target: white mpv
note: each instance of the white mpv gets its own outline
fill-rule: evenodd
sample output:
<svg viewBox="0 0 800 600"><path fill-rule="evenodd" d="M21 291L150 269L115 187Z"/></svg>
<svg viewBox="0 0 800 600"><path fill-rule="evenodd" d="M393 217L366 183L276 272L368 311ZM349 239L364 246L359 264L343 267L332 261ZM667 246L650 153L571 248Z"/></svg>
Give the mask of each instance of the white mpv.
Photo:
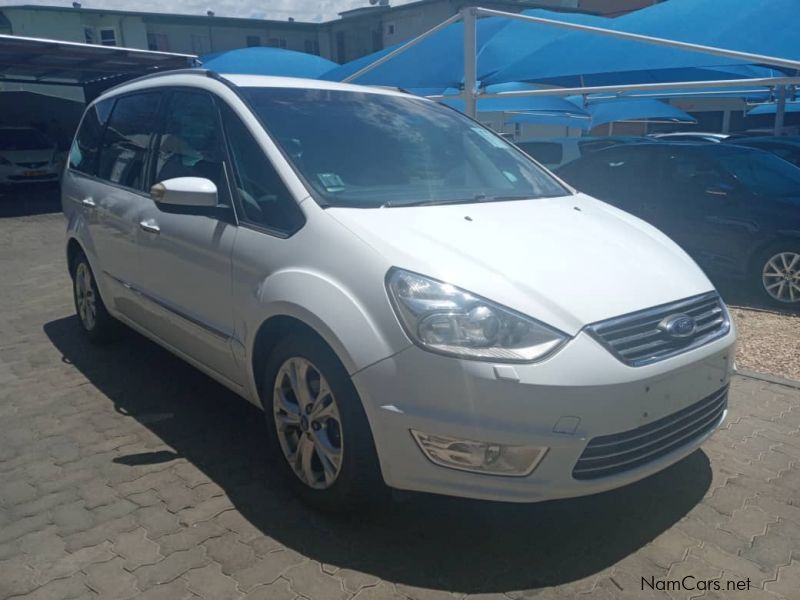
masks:
<svg viewBox="0 0 800 600"><path fill-rule="evenodd" d="M275 455L299 492L322 507L350 507L386 487L484 499L527 502L589 494L627 484L663 469L695 450L725 419L735 333L725 306L706 276L676 244L645 222L570 188L502 138L450 108L392 90L297 79L217 74L195 70L146 77L109 90L87 108L63 176L62 202L67 221L67 256L80 323L91 340L107 340L120 321L155 341L264 410Z"/></svg>

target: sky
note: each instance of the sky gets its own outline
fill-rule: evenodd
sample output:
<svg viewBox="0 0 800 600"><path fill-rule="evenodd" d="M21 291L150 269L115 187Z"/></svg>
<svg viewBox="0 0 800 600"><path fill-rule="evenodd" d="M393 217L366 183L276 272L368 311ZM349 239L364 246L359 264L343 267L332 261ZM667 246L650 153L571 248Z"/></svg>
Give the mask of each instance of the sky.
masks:
<svg viewBox="0 0 800 600"><path fill-rule="evenodd" d="M369 0L82 0L82 7L87 8L96 8L204 15L209 8L219 16L245 17L283 20L293 17L297 20L312 21L322 21L335 19L339 12L369 5ZM0 0L0 6L6 5L29 4L71 6L71 0ZM392 0L393 5L403 4L412 0Z"/></svg>

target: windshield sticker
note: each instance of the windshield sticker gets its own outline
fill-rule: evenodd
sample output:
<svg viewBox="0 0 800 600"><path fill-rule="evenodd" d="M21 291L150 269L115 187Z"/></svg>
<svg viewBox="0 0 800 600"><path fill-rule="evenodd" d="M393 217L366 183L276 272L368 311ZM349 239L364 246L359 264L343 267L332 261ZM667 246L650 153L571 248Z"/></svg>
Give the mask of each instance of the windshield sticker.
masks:
<svg viewBox="0 0 800 600"><path fill-rule="evenodd" d="M340 192L345 190L345 186L340 176L334 173L318 173L317 176L327 192Z"/></svg>
<svg viewBox="0 0 800 600"><path fill-rule="evenodd" d="M477 127L472 127L471 130L477 134L492 145L497 148L505 148L506 146L502 140L483 128Z"/></svg>
<svg viewBox="0 0 800 600"><path fill-rule="evenodd" d="M504 170L503 173L506 178L512 183L513 183L517 182L518 178L512 173Z"/></svg>

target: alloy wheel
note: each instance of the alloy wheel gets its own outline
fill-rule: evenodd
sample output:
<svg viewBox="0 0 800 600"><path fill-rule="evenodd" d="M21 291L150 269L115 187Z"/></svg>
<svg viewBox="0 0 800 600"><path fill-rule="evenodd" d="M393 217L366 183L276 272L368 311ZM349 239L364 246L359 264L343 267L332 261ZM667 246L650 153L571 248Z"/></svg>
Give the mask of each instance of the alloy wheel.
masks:
<svg viewBox="0 0 800 600"><path fill-rule="evenodd" d="M335 482L341 470L344 448L340 412L333 393L321 371L307 359L300 357L293 357L286 360L278 371L273 392L273 412L278 440L285 457L296 476L305 484L314 489L327 489Z"/></svg>
<svg viewBox="0 0 800 600"><path fill-rule="evenodd" d="M74 287L75 285L75 292L76 304L81 321L84 327L90 331L94 329L96 324L97 313L96 298L93 285L91 271L85 262L81 262L76 269Z"/></svg>
<svg viewBox="0 0 800 600"><path fill-rule="evenodd" d="M764 288L773 299L783 303L794 303L800 301L800 253L794 252L781 252L771 257L765 264L762 271L762 283Z"/></svg>

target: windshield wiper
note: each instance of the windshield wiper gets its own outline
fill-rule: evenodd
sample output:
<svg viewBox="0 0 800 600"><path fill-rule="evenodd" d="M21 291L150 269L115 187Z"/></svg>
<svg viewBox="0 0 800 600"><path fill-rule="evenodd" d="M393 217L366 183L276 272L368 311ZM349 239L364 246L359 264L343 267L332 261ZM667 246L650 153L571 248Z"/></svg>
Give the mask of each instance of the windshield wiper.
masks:
<svg viewBox="0 0 800 600"><path fill-rule="evenodd" d="M413 206L426 206L456 204L461 204L523 200L534 199L545 196L527 195L490 196L485 194L478 194L470 198L447 199L433 200L424 200L407 202L399 201L389 201L380 206L383 208L400 207Z"/></svg>
<svg viewBox="0 0 800 600"><path fill-rule="evenodd" d="M480 201L477 196L472 198L444 199L434 200L404 201L388 201L381 205L380 208L407 207L426 206L473 203L473 202Z"/></svg>

